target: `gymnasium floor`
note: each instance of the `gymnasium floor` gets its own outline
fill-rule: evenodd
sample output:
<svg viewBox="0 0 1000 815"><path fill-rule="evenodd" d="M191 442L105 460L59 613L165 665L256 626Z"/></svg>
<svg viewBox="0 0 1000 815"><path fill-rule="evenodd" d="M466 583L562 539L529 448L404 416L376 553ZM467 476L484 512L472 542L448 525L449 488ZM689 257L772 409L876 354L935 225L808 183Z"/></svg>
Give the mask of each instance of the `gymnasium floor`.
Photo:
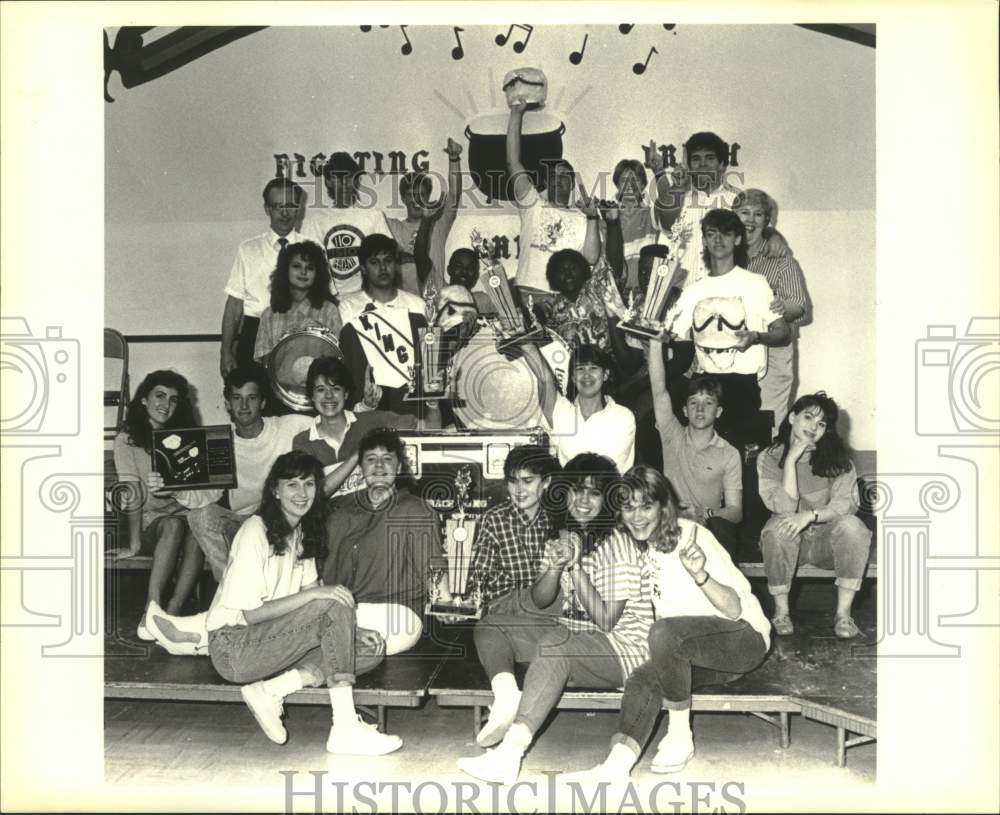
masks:
<svg viewBox="0 0 1000 815"><path fill-rule="evenodd" d="M295 810L312 811L317 804L332 810L374 811L374 798L380 798L380 809L454 811L461 783L470 795L470 779L454 767L457 756L478 754L472 735L472 715L469 709L439 708L431 698L422 710L392 709L387 728L402 737L405 746L395 754L377 759L327 756L324 747L330 717L326 707L290 705L285 710L289 741L283 747L269 742L242 704L105 700L105 780L126 795L143 790L134 805L151 809L286 809L286 785L299 792L313 790L314 778L323 779L321 802L309 793L291 799ZM682 773L672 776L653 775L648 769L654 751L647 749L633 773L637 801L631 811L671 811L672 805L692 809L692 798L702 797L701 810L740 811L737 800L749 802L753 809L792 809L795 799L813 801L813 809L849 809L860 805L875 778L876 744L850 748L845 769L834 767L836 732L832 727L792 715L790 748L780 750L776 727L741 713L696 713L693 718L698 753ZM488 784L464 811L586 809L581 801L550 797L550 772L588 769L604 758L616 713L563 711L551 718L525 759L516 798L490 802ZM833 587L825 582L803 584L795 607L803 611L832 612ZM872 584L860 595L854 614L869 643L875 638L875 592ZM660 788L654 802L640 793L665 780L675 784ZM620 796L593 808L619 810ZM375 783L387 797L394 792L400 796L393 807L390 798L374 795ZM413 789L425 783L416 800L404 785ZM662 718L654 741L665 732L666 720Z"/></svg>

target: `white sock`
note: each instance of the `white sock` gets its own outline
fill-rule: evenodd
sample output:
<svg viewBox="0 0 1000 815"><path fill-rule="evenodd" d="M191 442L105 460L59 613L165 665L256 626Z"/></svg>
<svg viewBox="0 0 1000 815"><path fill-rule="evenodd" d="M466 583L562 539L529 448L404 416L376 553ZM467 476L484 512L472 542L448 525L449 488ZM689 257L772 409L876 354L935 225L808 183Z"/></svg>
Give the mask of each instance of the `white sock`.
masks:
<svg viewBox="0 0 1000 815"><path fill-rule="evenodd" d="M522 723L514 723L507 731L499 747L507 751L512 752L523 756L532 740L533 736L528 727Z"/></svg>
<svg viewBox="0 0 1000 815"><path fill-rule="evenodd" d="M291 669L277 676L263 682L264 687L273 695L282 699L294 692L304 687L302 679L299 671L295 669Z"/></svg>
<svg viewBox="0 0 1000 815"><path fill-rule="evenodd" d="M690 708L677 710L670 708L668 716L668 735L672 735L676 737L682 737L693 738L690 722Z"/></svg>
<svg viewBox="0 0 1000 815"><path fill-rule="evenodd" d="M353 699L353 688L350 684L341 686L329 688L333 721L343 726L348 726L356 721L357 716Z"/></svg>
<svg viewBox="0 0 1000 815"><path fill-rule="evenodd" d="M520 692L517 686L516 680L513 673L503 672L495 675L491 681L491 686L494 696L494 706L503 709L512 709L516 711L520 696Z"/></svg>
<svg viewBox="0 0 1000 815"><path fill-rule="evenodd" d="M607 757L602 765L616 774L628 775L638 758L638 757L629 747L622 743L615 743L611 749Z"/></svg>

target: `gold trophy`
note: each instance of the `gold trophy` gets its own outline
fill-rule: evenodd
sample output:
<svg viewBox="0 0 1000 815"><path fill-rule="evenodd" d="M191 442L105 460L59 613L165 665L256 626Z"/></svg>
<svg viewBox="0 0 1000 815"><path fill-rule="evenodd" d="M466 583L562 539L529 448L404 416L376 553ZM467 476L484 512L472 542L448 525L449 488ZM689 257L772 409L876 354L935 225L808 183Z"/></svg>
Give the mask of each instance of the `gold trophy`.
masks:
<svg viewBox="0 0 1000 815"><path fill-rule="evenodd" d="M682 287L687 274L680 264L685 254L690 234L690 230L683 230L676 237L675 250L671 257L654 269L650 277L641 306L632 299L629 305L630 318L619 325L623 331L646 340L650 339L664 341L663 324L667 304L672 292L678 294Z"/></svg>
<svg viewBox="0 0 1000 815"><path fill-rule="evenodd" d="M430 559L430 584L426 612L431 615L464 619L479 619L482 615L482 601L478 587L469 587L469 576L472 560L477 520L475 516L466 515L465 508L468 502L468 491L471 484L471 469L464 465L456 476L456 511L445 521L445 557ZM445 596L441 590L442 572L447 574L446 587L451 596Z"/></svg>
<svg viewBox="0 0 1000 815"><path fill-rule="evenodd" d="M526 326L520 309L516 302L503 266L493 258L488 243L476 229L470 235L471 245L483 263L487 271L483 278L485 291L496 311L503 336L497 343L498 350L517 344L527 342L548 342L545 328L532 319L532 327Z"/></svg>
<svg viewBox="0 0 1000 815"><path fill-rule="evenodd" d="M440 400L447 396L447 371L442 359L442 332L439 326L432 326L428 328L417 328L416 363L409 369L410 379L410 391L402 398L407 402Z"/></svg>

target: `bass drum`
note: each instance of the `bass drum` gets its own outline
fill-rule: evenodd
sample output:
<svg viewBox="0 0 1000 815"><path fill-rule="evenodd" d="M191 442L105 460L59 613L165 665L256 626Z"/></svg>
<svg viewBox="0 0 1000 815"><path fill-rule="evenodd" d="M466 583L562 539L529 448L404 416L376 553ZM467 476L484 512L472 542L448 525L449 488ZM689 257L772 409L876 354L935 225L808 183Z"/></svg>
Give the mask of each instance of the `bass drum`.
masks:
<svg viewBox="0 0 1000 815"><path fill-rule="evenodd" d="M279 341L266 361L266 365L275 393L282 402L297 412L311 412L312 406L306 395L306 382L308 370L313 360L322 356L332 356L343 359L336 336L326 329L310 327L289 334Z"/></svg>
<svg viewBox="0 0 1000 815"><path fill-rule="evenodd" d="M466 428L473 430L508 431L521 431L543 425L544 421L538 397L538 387L534 376L523 359L509 360L496 350L498 336L491 324L480 327L464 347L457 351L452 361L451 382L455 399L454 412ZM550 332L550 342L539 349L555 372L560 386L569 361L569 348L562 338Z"/></svg>

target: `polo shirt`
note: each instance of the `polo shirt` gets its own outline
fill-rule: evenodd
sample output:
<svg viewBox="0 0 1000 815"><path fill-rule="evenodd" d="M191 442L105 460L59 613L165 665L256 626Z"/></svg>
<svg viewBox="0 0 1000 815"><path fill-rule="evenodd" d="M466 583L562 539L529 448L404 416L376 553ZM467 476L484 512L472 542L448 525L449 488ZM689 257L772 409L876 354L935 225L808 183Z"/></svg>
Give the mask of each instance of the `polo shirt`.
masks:
<svg viewBox="0 0 1000 815"><path fill-rule="evenodd" d="M705 446L698 448L692 439L689 427L684 427L671 415L667 428L656 427L661 435L664 473L674 487L681 502L702 509L722 509L725 492L742 491L742 474L740 456L736 449L713 430L712 438Z"/></svg>
<svg viewBox="0 0 1000 815"><path fill-rule="evenodd" d="M242 242L238 248L232 269L225 288L225 293L243 302L243 312L245 316L258 318L270 304L270 277L276 266L277 257L281 247L279 242L282 238L270 229L265 233ZM284 237L288 244L300 242L306 239L302 234L293 231Z"/></svg>
<svg viewBox="0 0 1000 815"><path fill-rule="evenodd" d="M311 427L297 434L292 441L292 449L307 453L317 458L323 466L325 476L334 470L338 464L358 451L360 442L369 431L378 428L389 428L397 430L417 428L417 420L414 416L397 414L389 411L372 411L357 413L345 409L344 414L347 424L347 428L341 445L337 447L332 440L319 433L320 417L317 417ZM337 496L354 492L365 487L360 467L356 467L349 477L333 495Z"/></svg>
<svg viewBox="0 0 1000 815"><path fill-rule="evenodd" d="M558 394L553 411L551 441L562 465L580 453L590 452L607 456L614 461L620 473L624 473L634 464L635 442L635 417L631 410L618 404L610 397L605 397L605 407L585 420L576 403Z"/></svg>
<svg viewBox="0 0 1000 815"><path fill-rule="evenodd" d="M402 289L398 289L395 298L387 302L375 300L363 289L341 297L339 306L341 319L345 325L364 310L370 304L377 309L404 310L414 314L425 315L425 302L421 297Z"/></svg>
<svg viewBox="0 0 1000 815"><path fill-rule="evenodd" d="M372 506L365 491L333 500L327 524L327 554L323 567L324 585L343 585L351 591L357 602L398 604L406 606L422 617L427 594L430 558L444 556L437 516L422 500L409 493L398 493L378 508Z"/></svg>

